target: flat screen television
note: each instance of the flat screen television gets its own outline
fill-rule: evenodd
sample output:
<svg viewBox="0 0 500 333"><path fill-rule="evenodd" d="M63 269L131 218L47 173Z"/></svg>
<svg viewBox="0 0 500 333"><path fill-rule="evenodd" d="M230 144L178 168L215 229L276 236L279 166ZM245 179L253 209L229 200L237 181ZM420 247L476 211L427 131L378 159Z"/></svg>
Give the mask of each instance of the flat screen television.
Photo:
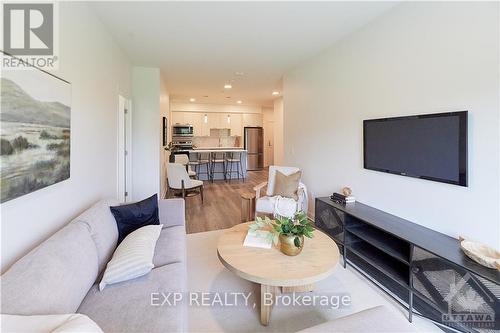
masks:
<svg viewBox="0 0 500 333"><path fill-rule="evenodd" d="M364 168L378 171L458 185L467 187L467 111L454 112L367 120L363 120L364 162Z"/></svg>

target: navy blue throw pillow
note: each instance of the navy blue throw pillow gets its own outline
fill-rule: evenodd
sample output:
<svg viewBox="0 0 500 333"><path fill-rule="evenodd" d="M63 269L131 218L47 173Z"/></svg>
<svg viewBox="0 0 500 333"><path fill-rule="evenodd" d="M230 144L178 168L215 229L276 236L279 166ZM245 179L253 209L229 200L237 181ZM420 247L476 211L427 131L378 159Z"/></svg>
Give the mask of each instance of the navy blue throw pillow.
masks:
<svg viewBox="0 0 500 333"><path fill-rule="evenodd" d="M110 209L117 223L118 231L118 244L130 233L144 226L151 225L158 225L159 223L158 205L157 194L156 194L144 200L130 204L110 207Z"/></svg>

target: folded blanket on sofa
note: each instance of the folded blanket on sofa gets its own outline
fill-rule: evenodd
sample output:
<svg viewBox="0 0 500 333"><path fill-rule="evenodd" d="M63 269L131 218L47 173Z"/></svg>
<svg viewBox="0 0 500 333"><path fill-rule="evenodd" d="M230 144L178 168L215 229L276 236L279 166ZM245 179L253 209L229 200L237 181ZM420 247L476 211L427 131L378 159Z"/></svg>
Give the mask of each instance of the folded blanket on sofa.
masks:
<svg viewBox="0 0 500 333"><path fill-rule="evenodd" d="M99 326L87 316L80 314L45 315L34 315L30 316L18 315L9 315L1 314L1 328L2 332L14 332L37 333L46 333L51 332L56 333L103 333Z"/></svg>

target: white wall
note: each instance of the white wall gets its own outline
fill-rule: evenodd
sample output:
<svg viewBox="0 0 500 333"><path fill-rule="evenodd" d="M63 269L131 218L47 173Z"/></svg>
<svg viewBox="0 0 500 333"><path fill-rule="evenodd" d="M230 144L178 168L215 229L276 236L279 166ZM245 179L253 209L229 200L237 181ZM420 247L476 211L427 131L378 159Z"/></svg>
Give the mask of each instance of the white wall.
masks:
<svg viewBox="0 0 500 333"><path fill-rule="evenodd" d="M285 75L284 83L285 164L301 166L304 170L303 178L313 197L325 196L345 185L351 186L356 197L362 202L455 237L460 235L500 247L499 195L500 161L499 126L499 3L447 2L421 3L409 2L401 4L318 56ZM363 169L362 142L362 121L369 118L440 112L469 110L469 188L376 172Z"/></svg>
<svg viewBox="0 0 500 333"><path fill-rule="evenodd" d="M284 147L284 99L281 97L274 101L274 165L286 165L284 157L285 152Z"/></svg>
<svg viewBox="0 0 500 333"><path fill-rule="evenodd" d="M133 107L132 122L132 135L133 139L132 148L132 177L133 187L132 200L142 200L156 193L160 194L160 149L161 127L160 97L161 83L160 72L158 68L136 67L132 67L132 103Z"/></svg>
<svg viewBox="0 0 500 333"><path fill-rule="evenodd" d="M130 98L130 69L129 62L100 22L85 3L60 2L59 6L60 20L60 68L55 74L70 82L72 87L71 124L71 179L1 204L1 266L2 272L15 261L95 202L104 197L117 197L117 125L118 93Z"/></svg>

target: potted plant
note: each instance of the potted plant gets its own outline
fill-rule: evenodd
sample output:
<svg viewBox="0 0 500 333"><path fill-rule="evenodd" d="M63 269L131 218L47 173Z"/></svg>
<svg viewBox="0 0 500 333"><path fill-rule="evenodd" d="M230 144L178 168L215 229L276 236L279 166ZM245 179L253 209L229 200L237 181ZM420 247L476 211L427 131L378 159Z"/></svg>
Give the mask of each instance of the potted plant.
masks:
<svg viewBox="0 0 500 333"><path fill-rule="evenodd" d="M307 217L303 212L298 212L292 218L284 217L277 217L276 220L272 220L267 217L262 218L258 217L256 218L256 222L250 225L250 230L258 233L259 229L267 226L271 226L271 232L266 233L266 237L271 238L274 244L277 245L279 240L281 253L282 252L287 255L292 256L298 255L301 252L304 245L304 236L312 239L314 229Z"/></svg>

